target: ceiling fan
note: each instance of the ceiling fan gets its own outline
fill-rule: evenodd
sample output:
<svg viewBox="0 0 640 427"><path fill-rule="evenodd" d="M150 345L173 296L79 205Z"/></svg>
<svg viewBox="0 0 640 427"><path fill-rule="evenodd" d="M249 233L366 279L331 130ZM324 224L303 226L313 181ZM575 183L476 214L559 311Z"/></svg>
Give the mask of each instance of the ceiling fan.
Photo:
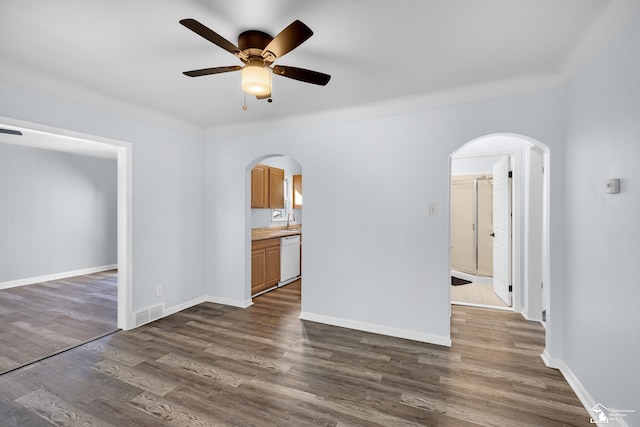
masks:
<svg viewBox="0 0 640 427"><path fill-rule="evenodd" d="M314 34L311 29L299 20L295 21L274 37L264 32L256 30L243 31L238 38L238 46L235 45L194 19L182 19L180 23L197 34L232 54L245 64L244 66L225 66L188 71L183 73L188 76L194 77L242 70L242 88L244 92L255 96L259 99L266 99L271 97L271 73L308 83L325 86L332 76L319 72L300 68L281 65L271 65L277 60L300 45Z"/></svg>

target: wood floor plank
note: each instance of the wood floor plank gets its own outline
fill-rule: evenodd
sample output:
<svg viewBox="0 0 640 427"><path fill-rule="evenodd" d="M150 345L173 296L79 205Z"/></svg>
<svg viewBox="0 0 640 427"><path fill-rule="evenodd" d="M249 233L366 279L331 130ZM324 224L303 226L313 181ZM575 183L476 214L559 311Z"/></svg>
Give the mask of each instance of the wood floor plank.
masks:
<svg viewBox="0 0 640 427"><path fill-rule="evenodd" d="M37 414L54 425L61 426L111 427L117 427L112 424L104 420L99 419L70 404L47 390L39 389L16 400L16 402Z"/></svg>
<svg viewBox="0 0 640 427"><path fill-rule="evenodd" d="M55 353L93 338L115 330L117 318L117 270L104 272L30 285L21 286L0 291L0 374L7 371Z"/></svg>
<svg viewBox="0 0 640 427"><path fill-rule="evenodd" d="M94 426L102 422L123 426L198 426L219 425L262 426L528 426L545 427L589 425L589 416L561 374L544 366L540 357L544 344L544 329L515 313L461 306L452 306L452 347L445 347L300 320L300 281L254 299L254 305L246 309L204 303L130 331L120 331L0 378L0 415L6 412L10 425L61 425L84 422ZM15 312L6 314L15 322L30 322ZM70 284L51 282L49 289L60 289ZM12 331L0 329L0 336Z"/></svg>

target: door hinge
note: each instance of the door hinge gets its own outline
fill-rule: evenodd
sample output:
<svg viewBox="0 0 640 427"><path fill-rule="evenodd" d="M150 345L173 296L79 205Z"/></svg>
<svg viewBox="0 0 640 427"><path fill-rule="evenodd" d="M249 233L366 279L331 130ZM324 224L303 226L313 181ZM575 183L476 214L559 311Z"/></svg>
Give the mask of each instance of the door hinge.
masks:
<svg viewBox="0 0 640 427"><path fill-rule="evenodd" d="M513 173L514 172L510 171L508 173L508 178L513 178Z"/></svg>
<svg viewBox="0 0 640 427"><path fill-rule="evenodd" d="M544 285L542 281L541 283L541 289L545 288L544 287Z"/></svg>
<svg viewBox="0 0 640 427"><path fill-rule="evenodd" d="M510 292L514 291L513 290L513 286L511 285L509 285L508 290Z"/></svg>

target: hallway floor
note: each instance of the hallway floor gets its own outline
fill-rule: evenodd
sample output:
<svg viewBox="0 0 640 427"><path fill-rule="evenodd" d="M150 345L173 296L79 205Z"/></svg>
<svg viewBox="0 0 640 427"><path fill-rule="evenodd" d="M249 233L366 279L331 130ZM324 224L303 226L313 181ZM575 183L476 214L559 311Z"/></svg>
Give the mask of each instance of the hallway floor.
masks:
<svg viewBox="0 0 640 427"><path fill-rule="evenodd" d="M504 308L508 307L494 292L491 284L483 284L471 283L466 285L451 286L451 299L453 304L458 303L476 304Z"/></svg>

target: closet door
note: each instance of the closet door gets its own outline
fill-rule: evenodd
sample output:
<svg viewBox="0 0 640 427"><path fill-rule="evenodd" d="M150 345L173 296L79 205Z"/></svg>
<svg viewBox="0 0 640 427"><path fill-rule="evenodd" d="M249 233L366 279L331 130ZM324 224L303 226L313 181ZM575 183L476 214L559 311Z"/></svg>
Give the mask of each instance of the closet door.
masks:
<svg viewBox="0 0 640 427"><path fill-rule="evenodd" d="M477 276L493 277L493 216L493 184L492 179L477 179L477 222L478 226L477 241L478 248L477 267Z"/></svg>
<svg viewBox="0 0 640 427"><path fill-rule="evenodd" d="M457 271L470 274L475 274L475 257L474 226L475 215L473 178L462 176L453 176L451 183L451 269Z"/></svg>

